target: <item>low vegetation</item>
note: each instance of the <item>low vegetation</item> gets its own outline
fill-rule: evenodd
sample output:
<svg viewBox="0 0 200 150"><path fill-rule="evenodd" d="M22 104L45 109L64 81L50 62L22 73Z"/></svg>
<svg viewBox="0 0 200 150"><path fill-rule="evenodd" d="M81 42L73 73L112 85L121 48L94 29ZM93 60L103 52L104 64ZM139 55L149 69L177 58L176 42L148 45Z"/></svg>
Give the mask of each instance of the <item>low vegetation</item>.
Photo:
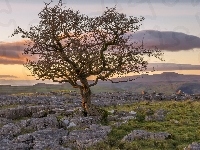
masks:
<svg viewBox="0 0 200 150"><path fill-rule="evenodd" d="M162 150L160 149L167 150L183 150L187 146L193 142L200 142L200 120L199 122L200 114L200 102L196 101L191 101L167 101L157 102L159 101L153 102L140 102L129 105L110 107L106 108L107 110L128 111L133 111L137 112L137 119L133 119L126 122L122 123L122 125L118 127L114 125L114 122L109 122L107 123L113 127L106 141L102 142L91 148L92 149L117 150L115 149L132 150ZM124 136L128 134L133 130L138 130L140 129L145 130L151 132L167 132L172 135L170 139L164 140L136 140L132 142L123 142L121 141ZM166 110L167 114L164 121L145 121L145 116L149 113L154 112L160 109Z"/></svg>

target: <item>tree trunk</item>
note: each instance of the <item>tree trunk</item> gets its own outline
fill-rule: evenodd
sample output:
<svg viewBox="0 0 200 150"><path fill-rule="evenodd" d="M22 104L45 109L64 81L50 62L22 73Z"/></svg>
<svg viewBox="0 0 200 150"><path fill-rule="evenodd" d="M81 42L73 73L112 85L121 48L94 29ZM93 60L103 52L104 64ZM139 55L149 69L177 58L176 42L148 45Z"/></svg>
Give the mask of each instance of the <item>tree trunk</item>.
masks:
<svg viewBox="0 0 200 150"><path fill-rule="evenodd" d="M85 79L86 80L81 80L82 85L80 89L82 98L82 106L84 114L84 116L87 116L89 113L91 105L91 91L88 84L87 80Z"/></svg>

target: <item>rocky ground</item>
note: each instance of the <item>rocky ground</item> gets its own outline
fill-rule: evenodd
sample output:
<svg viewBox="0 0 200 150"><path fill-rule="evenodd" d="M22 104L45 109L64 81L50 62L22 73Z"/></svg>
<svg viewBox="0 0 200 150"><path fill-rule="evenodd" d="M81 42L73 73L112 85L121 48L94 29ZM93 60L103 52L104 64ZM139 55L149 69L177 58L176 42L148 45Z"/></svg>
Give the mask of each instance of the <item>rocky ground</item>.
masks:
<svg viewBox="0 0 200 150"><path fill-rule="evenodd" d="M98 115L83 117L81 108L80 95L74 92L51 92L49 93L40 93L21 95L0 95L0 150L52 150L71 150L76 149L83 150L107 138L108 133L112 130L111 126L102 125L102 117ZM138 95L127 93L101 93L99 94L93 95L93 104L99 106L120 105L140 101L141 97ZM121 141L131 141L137 139L159 139L164 140L171 137L171 133L161 132L156 132L154 133L143 130L134 130L124 137ZM118 126L130 119L136 119L137 112L132 111L128 112L117 112L113 110L109 112L108 121L115 121L115 125ZM149 121L154 120L162 121L165 117L166 113L165 110L158 110L158 111L145 117L145 120ZM200 149L200 143L192 143L186 149L191 149L196 150Z"/></svg>

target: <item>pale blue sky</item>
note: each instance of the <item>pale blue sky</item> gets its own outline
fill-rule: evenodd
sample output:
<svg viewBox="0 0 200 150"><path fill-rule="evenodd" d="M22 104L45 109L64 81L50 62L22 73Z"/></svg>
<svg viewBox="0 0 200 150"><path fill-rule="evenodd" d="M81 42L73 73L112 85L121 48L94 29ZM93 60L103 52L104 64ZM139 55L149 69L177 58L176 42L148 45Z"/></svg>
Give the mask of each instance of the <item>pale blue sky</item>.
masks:
<svg viewBox="0 0 200 150"><path fill-rule="evenodd" d="M111 7L117 5L118 10L128 15L139 16L143 16L146 18L141 29L149 30L150 29L165 31L175 31L200 36L200 3L193 0L184 0L176 2L175 0L168 0L170 1L162 0L101 0L84 0L84 2L81 0L63 0L67 7L77 10L90 16L99 15L105 10L105 7ZM44 5L43 0L37 0L33 1L29 0L0 0L0 19L1 17L0 26L1 32L0 41L9 41L14 39L8 39L8 35L10 35L16 26L20 26L28 30L29 24L33 24L38 22L37 13L42 9ZM49 3L49 0L45 1Z"/></svg>

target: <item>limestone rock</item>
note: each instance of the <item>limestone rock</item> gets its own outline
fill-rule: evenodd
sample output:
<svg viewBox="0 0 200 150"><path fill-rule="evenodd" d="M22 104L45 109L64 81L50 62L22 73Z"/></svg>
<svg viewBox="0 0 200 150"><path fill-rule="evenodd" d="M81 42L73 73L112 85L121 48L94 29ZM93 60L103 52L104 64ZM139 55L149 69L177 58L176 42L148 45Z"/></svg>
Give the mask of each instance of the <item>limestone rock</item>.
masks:
<svg viewBox="0 0 200 150"><path fill-rule="evenodd" d="M123 141L130 141L128 142L135 140L141 140L152 139L163 140L171 138L171 134L164 132L160 132L154 133L143 130L133 130L131 133L125 136L124 137L122 140Z"/></svg>
<svg viewBox="0 0 200 150"><path fill-rule="evenodd" d="M62 139L64 144L69 145L72 149L74 148L83 149L89 146L91 146L96 143L101 141L107 137L107 135L111 130L112 129L108 126L102 126L94 124L92 125L90 125L90 127L84 130L75 130L71 132L70 132L68 136L64 136Z"/></svg>
<svg viewBox="0 0 200 150"><path fill-rule="evenodd" d="M51 128L47 129L36 131L32 133L22 135L18 136L14 142L18 144L21 143L23 143L27 145L33 149L41 150L45 149L49 149L53 150L56 149L63 150L67 150L67 148L62 147L62 137L68 135L68 131L67 131L63 129L49 129Z"/></svg>
<svg viewBox="0 0 200 150"><path fill-rule="evenodd" d="M20 126L25 129L36 130L41 130L47 128L55 128L59 127L59 122L58 122L56 117L54 116L46 116L48 117L38 118L33 118L25 120L23 120L20 122Z"/></svg>
<svg viewBox="0 0 200 150"><path fill-rule="evenodd" d="M157 110L153 115L149 115L145 116L145 121L164 121L165 119L165 117L167 113L165 110L161 109Z"/></svg>
<svg viewBox="0 0 200 150"><path fill-rule="evenodd" d="M32 114L33 119L34 118L40 118L48 116L47 115L47 111L43 110L40 111Z"/></svg>
<svg viewBox="0 0 200 150"><path fill-rule="evenodd" d="M1 126L5 125L9 123L13 123L14 122L10 119L2 118L0 116L0 126Z"/></svg>
<svg viewBox="0 0 200 150"><path fill-rule="evenodd" d="M200 150L200 143L194 142L192 144L188 145L189 146L183 149L185 150Z"/></svg>
<svg viewBox="0 0 200 150"><path fill-rule="evenodd" d="M77 126L74 122L70 122L68 126L67 127L67 128L76 127Z"/></svg>
<svg viewBox="0 0 200 150"><path fill-rule="evenodd" d="M13 123L9 123L5 125L0 129L0 135L10 135L14 136L20 133L21 129L21 128Z"/></svg>
<svg viewBox="0 0 200 150"><path fill-rule="evenodd" d="M28 150L32 148L27 144L23 143L14 143L13 141L6 139L2 139L4 140L0 140L0 150Z"/></svg>

